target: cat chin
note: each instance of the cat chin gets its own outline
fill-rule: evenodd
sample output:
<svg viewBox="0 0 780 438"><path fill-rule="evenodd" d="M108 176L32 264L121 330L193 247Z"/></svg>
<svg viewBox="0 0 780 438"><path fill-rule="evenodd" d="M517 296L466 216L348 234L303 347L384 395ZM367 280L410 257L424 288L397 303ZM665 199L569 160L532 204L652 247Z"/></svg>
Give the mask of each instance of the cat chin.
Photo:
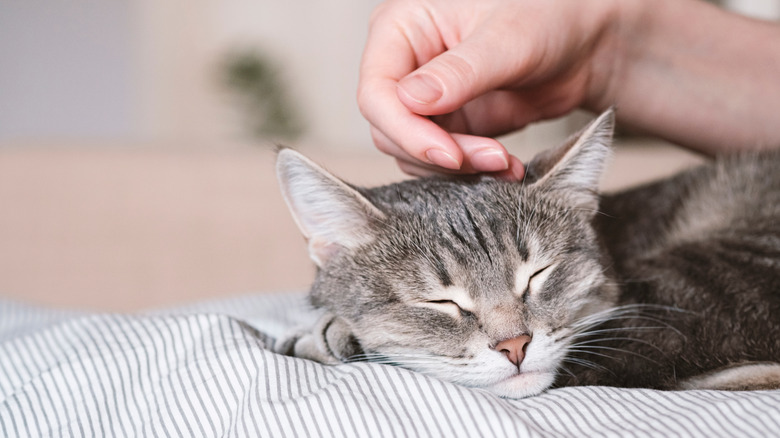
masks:
<svg viewBox="0 0 780 438"><path fill-rule="evenodd" d="M548 388L552 385L556 376L551 372L536 371L534 372L527 372L515 375L483 388L500 397L506 398L519 399L539 394Z"/></svg>

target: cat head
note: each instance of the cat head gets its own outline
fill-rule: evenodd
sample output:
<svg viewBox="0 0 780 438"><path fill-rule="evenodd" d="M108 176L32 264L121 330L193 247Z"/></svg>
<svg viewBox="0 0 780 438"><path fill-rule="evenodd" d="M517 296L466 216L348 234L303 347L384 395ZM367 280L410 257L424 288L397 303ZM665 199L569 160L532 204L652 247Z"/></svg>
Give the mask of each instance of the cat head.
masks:
<svg viewBox="0 0 780 438"><path fill-rule="evenodd" d="M597 185L610 150L614 115L609 110L561 146L536 156L528 165L524 182L501 181L491 177L418 179L370 189L359 188L345 183L295 151L283 148L278 154L277 169L284 197L308 243L309 254L319 268L310 295L313 305L325 309L329 319L312 333L319 348L340 361L363 360L394 364L467 386L483 388L505 397L519 398L539 393L553 384L573 337L614 303L615 290L604 272L606 260L590 223L598 208Z"/></svg>

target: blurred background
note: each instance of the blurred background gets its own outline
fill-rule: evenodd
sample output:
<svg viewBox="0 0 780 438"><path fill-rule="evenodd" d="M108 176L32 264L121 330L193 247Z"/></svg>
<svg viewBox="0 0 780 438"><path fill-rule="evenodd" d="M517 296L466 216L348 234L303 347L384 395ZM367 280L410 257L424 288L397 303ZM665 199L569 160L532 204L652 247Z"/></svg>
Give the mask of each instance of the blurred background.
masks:
<svg viewBox="0 0 780 438"><path fill-rule="evenodd" d="M273 142L293 145L351 182L367 186L404 179L392 160L375 151L355 101L358 66L370 13L379 0L302 0L291 2L264 0L129 0L116 2L92 0L3 0L0 4L0 296L47 305L125 311L250 292L306 289L314 274L303 243L278 193L273 168ZM627 136L603 185L611 189L644 181L695 163L699 158L652 140ZM559 142L590 116L577 113L569 118L532 127L502 140L522 159ZM780 17L780 0L730 0L723 5L749 15L773 19Z"/></svg>

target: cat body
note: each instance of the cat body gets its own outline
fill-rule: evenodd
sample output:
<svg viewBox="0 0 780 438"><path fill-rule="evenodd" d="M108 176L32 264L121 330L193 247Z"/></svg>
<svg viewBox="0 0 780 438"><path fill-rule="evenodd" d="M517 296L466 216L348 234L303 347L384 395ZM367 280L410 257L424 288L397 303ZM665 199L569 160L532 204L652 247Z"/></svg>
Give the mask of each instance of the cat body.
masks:
<svg viewBox="0 0 780 438"><path fill-rule="evenodd" d="M594 225L612 260L612 275L619 284L621 292L617 304L623 306L650 304L642 313L608 323L603 327L616 329L612 334L623 339L597 343L616 350L602 349L609 357L588 357L604 368L571 369L577 377L563 375L558 384L592 384L669 389L695 387L703 371L714 372L721 370L728 374L742 364L747 374L711 386L722 389L756 389L780 387L780 367L752 366L780 361L780 175L777 170L780 160L778 151L722 158L714 164L690 170L667 180L601 198L599 215L594 218ZM648 326L667 328L641 329ZM766 374L766 379L755 379Z"/></svg>
<svg viewBox="0 0 780 438"><path fill-rule="evenodd" d="M597 184L610 150L613 115L608 111L562 146L539 155L529 163L524 182L507 182L488 177L417 179L370 189L351 187L291 149L279 152L277 169L285 198L309 245L309 253L319 269L310 293L311 303L325 312L315 327L278 342L279 352L331 363L365 360L402 366L471 387L484 388L500 396L518 398L536 394L554 385L606 385L671 389L696 388L755 389L780 387L780 198L780 152L768 152L722 160L663 181L613 195L597 196Z"/></svg>

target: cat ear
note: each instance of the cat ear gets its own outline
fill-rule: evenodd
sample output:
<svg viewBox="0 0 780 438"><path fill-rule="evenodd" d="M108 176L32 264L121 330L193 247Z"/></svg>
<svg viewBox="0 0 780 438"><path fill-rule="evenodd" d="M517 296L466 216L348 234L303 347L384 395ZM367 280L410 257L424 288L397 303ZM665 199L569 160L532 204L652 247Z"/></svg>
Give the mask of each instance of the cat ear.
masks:
<svg viewBox="0 0 780 438"><path fill-rule="evenodd" d="M299 228L308 242L310 258L320 267L338 251L359 246L371 240L372 232L371 225L384 218L384 214L356 190L334 176L301 154L291 149L283 149L278 152L276 169L283 196Z"/></svg>
<svg viewBox="0 0 780 438"><path fill-rule="evenodd" d="M554 191L556 196L562 196L575 206L595 211L598 205L598 184L610 154L614 124L614 110L610 108L578 133L571 137L559 147L545 151L535 156L527 166L526 171L525 183L544 188L546 190Z"/></svg>

